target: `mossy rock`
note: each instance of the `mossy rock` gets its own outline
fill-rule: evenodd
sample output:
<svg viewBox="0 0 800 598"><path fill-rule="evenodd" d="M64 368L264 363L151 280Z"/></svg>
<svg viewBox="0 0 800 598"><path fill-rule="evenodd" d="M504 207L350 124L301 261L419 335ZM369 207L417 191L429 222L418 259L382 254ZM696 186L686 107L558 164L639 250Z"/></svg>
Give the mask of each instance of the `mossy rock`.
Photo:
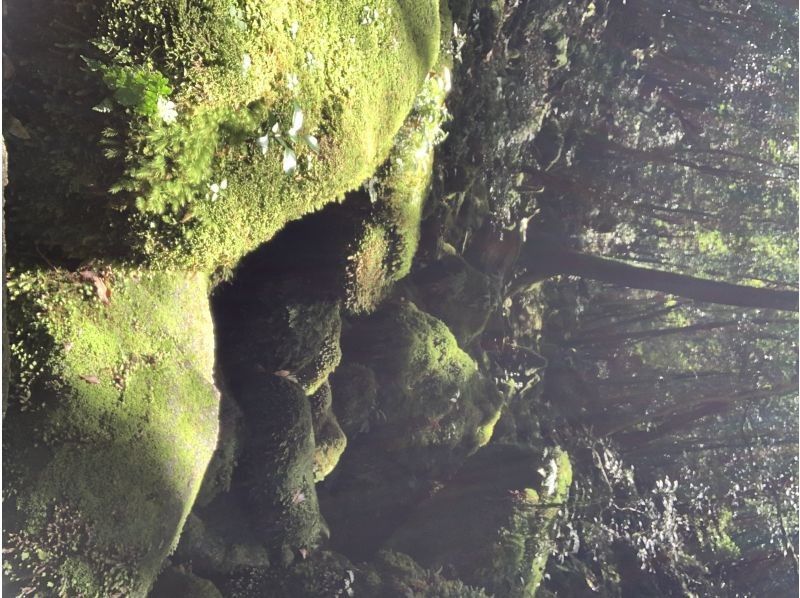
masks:
<svg viewBox="0 0 800 598"><path fill-rule="evenodd" d="M331 4L276 0L232 4L227 0L207 0L190 5L172 0L148 0L131 5L127 0L59 5L38 1L10 3L7 17L19 25L9 37L9 61L21 65L3 111L18 120L25 134L5 138L16 165L8 190L8 219L13 225L15 248L42 246L47 252L81 259L100 256L138 259L158 267L177 266L205 270L234 266L242 255L269 239L284 224L339 198L370 176L386 158L397 133L438 54L440 35L438 2L434 0L383 0L367 7L360 0ZM272 130L277 124L282 140L294 150L297 166L291 174L284 173L285 153ZM306 134L317 137L318 155L303 143ZM292 129L296 107L304 116L301 128Z"/></svg>
<svg viewBox="0 0 800 598"><path fill-rule="evenodd" d="M377 397L377 384L375 376L371 369L361 364L353 362L343 362L332 374L330 380L333 398L333 406L337 419L348 438L353 438L359 434L367 432L369 428L369 421L375 409Z"/></svg>
<svg viewBox="0 0 800 598"><path fill-rule="evenodd" d="M353 595L346 590L354 591L353 581L359 568L353 565L346 557L331 551L321 551L306 559L300 560L285 568L251 568L238 571L229 576L223 584L228 598L256 598L266 596L273 598L329 597Z"/></svg>
<svg viewBox="0 0 800 598"><path fill-rule="evenodd" d="M155 274L134 271L84 270L80 275L51 271L10 272L8 324L11 338L12 390L3 430L5 545L14 551L6 558L6 576L17 588L30 587L47 595L55 589L65 595L144 595L172 548L195 498L217 441L219 396L213 381L214 336L208 301L208 282L204 276L182 272Z"/></svg>
<svg viewBox="0 0 800 598"><path fill-rule="evenodd" d="M247 433L242 456L234 477L234 486L238 486L244 493L246 506L255 534L270 549L270 558L275 562L291 562L302 550L309 551L317 547L326 531L319 509L314 483L314 464L315 448L311 411L308 400L299 384L273 374L257 373L247 378L245 386L237 395L247 422Z"/></svg>
<svg viewBox="0 0 800 598"><path fill-rule="evenodd" d="M276 279L249 284L233 285L226 293L218 320L222 367L234 396L238 398L242 386L241 382L250 372L276 374L298 382L309 396L315 393L326 381L328 376L339 363L341 357L340 338L342 324L338 302L321 296L302 281L298 282L291 279Z"/></svg>
<svg viewBox="0 0 800 598"><path fill-rule="evenodd" d="M467 461L462 469L443 488L420 507L387 543L387 547L411 554L421 565L432 568L446 567L449 573L469 584L485 588L488 593L500 596L532 598L535 594L552 548L551 527L566 499L573 474L567 454L557 448L548 452L511 445L491 445L482 449Z"/></svg>
<svg viewBox="0 0 800 598"><path fill-rule="evenodd" d="M386 306L371 316L355 323L345 338L346 359L367 365L374 372L378 385L377 407L380 415L371 425L370 435L376 443L399 459L409 463L418 459L424 464L441 466L448 461L457 461L489 441L492 427L499 417L502 407L502 398L491 383L480 374L474 361L462 350L445 324L407 301L401 301Z"/></svg>
<svg viewBox="0 0 800 598"><path fill-rule="evenodd" d="M258 541L258 537L251 528L246 513L231 495L227 495L216 501L208 508L201 510L199 515L194 513L190 514L184 526L177 549L171 558L174 562L190 564L193 570L202 576L215 579L223 577L240 568L259 567L268 567L270 562L266 547Z"/></svg>
<svg viewBox="0 0 800 598"><path fill-rule="evenodd" d="M160 574L148 598L174 598L180 596L195 598L222 598L222 594L211 581L201 578L189 572L176 567L170 567Z"/></svg>
<svg viewBox="0 0 800 598"><path fill-rule="evenodd" d="M240 571L230 576L225 582L226 595L232 598L254 598L264 596L275 598L300 598L348 596L362 596L366 598L380 598L405 596L447 598L488 598L481 589L468 587L458 580L445 579L439 572L424 569L408 556L400 553L381 551L373 561L354 563L342 555L331 551L322 551L285 569L252 568Z"/></svg>
<svg viewBox="0 0 800 598"><path fill-rule="evenodd" d="M330 525L332 547L356 558L368 558L410 513L414 505L436 489L443 478L451 474L469 454L488 442L502 408L502 399L492 384L481 376L471 358L459 348L454 337L443 323L405 301L386 305L370 316L353 322L344 337L344 364L333 377L333 408L350 429L356 429L330 483L326 480L320 493L322 507ZM374 409L367 419L358 407L372 405L370 394L376 388Z"/></svg>
<svg viewBox="0 0 800 598"><path fill-rule="evenodd" d="M424 568L406 554L392 551L380 551L372 564L371 571L361 579L356 578L354 587L358 594L376 598L384 596L403 596L447 598L488 598L486 593L480 588L467 586L460 580L447 579L440 572Z"/></svg>
<svg viewBox="0 0 800 598"><path fill-rule="evenodd" d="M424 472L416 472L379 448L368 433L350 442L333 475L318 487L320 506L330 528L330 547L353 558L361 560L370 559L392 533L411 513L414 506L428 495L434 483Z"/></svg>
<svg viewBox="0 0 800 598"><path fill-rule="evenodd" d="M421 268L410 278L403 282L403 291L429 313L445 322L462 347L466 348L483 332L492 313L498 308L500 301L499 283L489 276L479 272L458 255L445 253L440 259Z"/></svg>

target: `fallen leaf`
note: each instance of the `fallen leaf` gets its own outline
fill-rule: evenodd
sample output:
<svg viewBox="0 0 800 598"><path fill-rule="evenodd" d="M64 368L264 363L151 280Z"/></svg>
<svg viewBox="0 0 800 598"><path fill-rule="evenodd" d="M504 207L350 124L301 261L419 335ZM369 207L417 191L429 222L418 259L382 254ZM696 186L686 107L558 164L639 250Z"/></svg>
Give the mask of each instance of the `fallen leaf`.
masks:
<svg viewBox="0 0 800 598"><path fill-rule="evenodd" d="M31 136L28 131L17 118L11 116L9 119L8 132L15 137L25 140L30 140Z"/></svg>
<svg viewBox="0 0 800 598"><path fill-rule="evenodd" d="M86 382L90 384L99 384L100 380L97 376L93 375L80 375L80 378Z"/></svg>
<svg viewBox="0 0 800 598"><path fill-rule="evenodd" d="M304 561L308 556L308 549L304 548L300 548L298 552Z"/></svg>
<svg viewBox="0 0 800 598"><path fill-rule="evenodd" d="M299 490L293 495L291 503L294 505L301 503L305 500L305 495L302 491Z"/></svg>
<svg viewBox="0 0 800 598"><path fill-rule="evenodd" d="M111 291L102 279L97 274L90 270L84 270L79 272L79 274L84 281L92 282L95 287L97 296L104 305L108 305L110 303Z"/></svg>
<svg viewBox="0 0 800 598"><path fill-rule="evenodd" d="M293 382L298 383L297 377L287 370L280 370L273 372L275 376L281 377Z"/></svg>

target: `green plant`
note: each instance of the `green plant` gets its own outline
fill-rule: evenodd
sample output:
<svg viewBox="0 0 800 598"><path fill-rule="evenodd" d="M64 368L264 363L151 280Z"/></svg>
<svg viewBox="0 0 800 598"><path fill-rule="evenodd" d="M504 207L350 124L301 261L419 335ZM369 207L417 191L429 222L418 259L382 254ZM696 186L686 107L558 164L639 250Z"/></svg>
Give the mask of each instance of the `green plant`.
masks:
<svg viewBox="0 0 800 598"><path fill-rule="evenodd" d="M113 93L113 100L124 107L133 109L137 114L147 117L158 115L167 123L174 122L177 116L174 103L166 99L172 93L172 89L167 78L160 72L145 66L134 66L126 63L107 65L97 60L83 57L90 71L100 73L104 82ZM102 112L108 112L112 109L113 105L110 99L106 99L93 109Z"/></svg>
<svg viewBox="0 0 800 598"><path fill-rule="evenodd" d="M303 143L316 155L319 151L319 144L317 138L312 135L300 135L304 120L304 114L299 105L294 104L291 127L286 131L285 135L281 133L280 125L277 121L268 132L256 140L263 154L267 155L270 138L284 147L282 167L285 173L290 174L297 168L297 157L294 147L298 141Z"/></svg>

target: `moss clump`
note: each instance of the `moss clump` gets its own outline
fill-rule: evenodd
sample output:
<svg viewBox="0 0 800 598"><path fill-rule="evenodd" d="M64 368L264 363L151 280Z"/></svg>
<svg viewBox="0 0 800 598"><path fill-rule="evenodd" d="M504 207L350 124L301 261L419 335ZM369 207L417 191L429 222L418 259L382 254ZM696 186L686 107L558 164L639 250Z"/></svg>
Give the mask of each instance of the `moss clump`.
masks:
<svg viewBox="0 0 800 598"><path fill-rule="evenodd" d="M6 573L16 585L47 593L54 586L67 595L142 595L152 582L164 558L173 547L197 492L217 440L219 396L213 382L214 338L207 297L208 287L206 277L180 272L155 274L97 269L77 275L59 271L12 272L9 282L9 323L13 380L4 436L6 542L21 547L7 562Z"/></svg>
<svg viewBox="0 0 800 598"><path fill-rule="evenodd" d="M330 386L326 381L310 398L315 443L314 458L314 475L316 483L321 481L334 470L347 445L347 439L332 409L332 395Z"/></svg>
<svg viewBox="0 0 800 598"><path fill-rule="evenodd" d="M348 256L346 308L355 313L370 313L388 295L394 283L409 274L419 241L422 212L432 175L434 148L444 137L441 127L448 116L444 103L449 84L449 72L441 64L436 72L429 74L414 104L414 108L397 135L394 146L385 164L367 184L373 204L373 211Z"/></svg>
<svg viewBox="0 0 800 598"><path fill-rule="evenodd" d="M23 25L13 33L11 61L26 61L6 105L29 133L29 139L10 139L10 152L16 156L17 174L9 186L9 222L14 222L14 245L32 247L33 242L72 257L112 256L140 260L159 267L174 266L205 270L233 266L241 256L269 238L286 223L337 199L367 178L386 159L394 138L437 56L440 34L436 0L377 0L375 18L366 20L364 2L327 3L207 0L191 5L171 0L148 0L131 5L127 0L112 0L102 3L51 6L36 2L11 6L9 18ZM286 153L277 140L278 136L293 152L298 166L289 174L285 173ZM318 138L318 155L302 142L307 134ZM303 113L302 127L292 127L297 108Z"/></svg>
<svg viewBox="0 0 800 598"><path fill-rule="evenodd" d="M474 455L443 489L423 504L407 522L388 542L389 547L409 553L425 566L433 568L449 565L457 576L467 583L483 587L491 594L513 597L533 597L540 582L543 570L552 547L551 528L560 507L566 499L571 479L571 468L568 456L557 448L551 453L510 445L489 445ZM471 523L467 527L463 523L468 517Z"/></svg>
<svg viewBox="0 0 800 598"><path fill-rule="evenodd" d="M495 420L503 402L492 384L481 376L474 361L458 347L456 340L443 322L421 311L410 302L403 301L388 306L357 324L346 338L346 356L367 365L374 371L380 390L377 403L382 417L373 423L370 433L377 443L405 461L417 457L428 463L436 462L438 452L445 460L465 455L487 441L487 425Z"/></svg>

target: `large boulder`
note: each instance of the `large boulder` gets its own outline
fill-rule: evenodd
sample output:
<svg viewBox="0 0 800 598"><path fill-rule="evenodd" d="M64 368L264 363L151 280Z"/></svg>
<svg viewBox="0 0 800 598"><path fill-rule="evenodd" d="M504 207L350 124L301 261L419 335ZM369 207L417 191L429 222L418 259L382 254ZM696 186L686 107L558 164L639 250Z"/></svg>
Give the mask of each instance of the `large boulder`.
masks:
<svg viewBox="0 0 800 598"><path fill-rule="evenodd" d="M5 573L13 588L29 588L43 595L144 595L177 540L217 442L219 398L213 379L214 337L208 302L207 278L189 273L150 274L133 271L83 271L79 276L59 271L13 273L9 281L9 327L11 339L12 391L4 424L4 544L7 548Z"/></svg>
<svg viewBox="0 0 800 598"><path fill-rule="evenodd" d="M488 442L503 407L502 398L493 385L480 374L474 361L458 347L456 340L444 324L404 300L386 305L370 316L353 322L343 338L344 367L333 379L333 409L354 434L334 474L321 491L321 505L331 527L333 548L358 558L368 558L407 516L415 504L426 497L473 452Z"/></svg>
<svg viewBox="0 0 800 598"><path fill-rule="evenodd" d="M315 486L315 447L311 412L308 400L299 384L271 374L255 374L247 378L247 388L238 394L248 425L242 456L234 475L234 486L241 488L250 521L256 536L269 549L271 561L288 563L305 551L310 551L317 547L327 531L319 511Z"/></svg>
<svg viewBox="0 0 800 598"><path fill-rule="evenodd" d="M482 376L472 358L459 348L457 341L444 323L419 309L412 302L400 301L386 306L370 317L356 322L343 340L347 360L365 365L373 371L378 385L377 405L378 417L373 418L370 434L381 447L403 461L433 465L436 460L463 457L487 443L502 408L502 399L492 383Z"/></svg>
<svg viewBox="0 0 800 598"><path fill-rule="evenodd" d="M57 5L37 0L9 3L7 18L19 25L9 32L6 61L19 66L3 106L15 123L12 137L6 137L15 167L8 190L7 205L12 246L41 247L73 258L128 257L159 267L174 266L205 270L234 266L242 256L270 238L287 223L336 200L368 178L387 157L393 141L438 55L440 32L437 0L389 0L373 13L362 1L348 0L332 6L316 2L272 0L235 6L224 0L203 0L198 4L153 0L138 2L134 11L126 0Z"/></svg>

